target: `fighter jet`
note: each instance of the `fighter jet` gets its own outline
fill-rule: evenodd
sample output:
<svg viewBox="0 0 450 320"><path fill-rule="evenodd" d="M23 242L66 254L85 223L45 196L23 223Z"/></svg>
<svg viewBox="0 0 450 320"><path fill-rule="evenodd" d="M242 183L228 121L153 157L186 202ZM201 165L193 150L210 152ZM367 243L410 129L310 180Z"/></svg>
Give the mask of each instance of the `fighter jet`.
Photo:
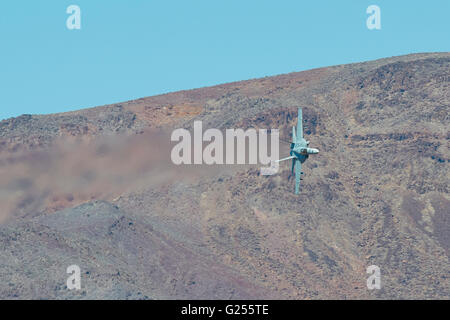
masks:
<svg viewBox="0 0 450 320"><path fill-rule="evenodd" d="M299 194L301 175L304 173L301 171L302 165L308 158L310 154L318 154L320 150L313 148L309 148L310 142L305 140L303 137L302 113L302 109L298 107L297 135L296 132L295 127L292 128L292 142L290 145L290 156L286 158L276 161L279 162L292 159L292 173L295 168L295 194Z"/></svg>

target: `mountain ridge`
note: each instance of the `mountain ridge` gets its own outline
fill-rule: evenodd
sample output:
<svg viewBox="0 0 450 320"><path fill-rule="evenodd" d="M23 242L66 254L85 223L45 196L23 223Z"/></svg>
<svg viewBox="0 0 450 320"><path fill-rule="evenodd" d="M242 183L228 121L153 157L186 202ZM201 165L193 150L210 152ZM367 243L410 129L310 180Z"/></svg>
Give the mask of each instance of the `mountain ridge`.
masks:
<svg viewBox="0 0 450 320"><path fill-rule="evenodd" d="M394 57L354 64L329 67L178 92L68 113L40 116L28 115L0 121L0 172L2 178L1 209L11 214L0 227L1 277L0 298L127 299L231 299L264 298L287 299L448 299L450 295L449 263L450 241L449 156L450 53L431 53ZM166 133L178 127L191 128L194 120L202 121L204 129L249 128L279 129L282 139L289 140L291 126L295 124L298 106L303 108L306 137L322 152L305 163L305 175L299 195L293 194L293 179L288 165L283 165L276 176L260 177L258 168L240 165L234 169L176 167L169 164L170 141ZM81 264L84 288L80 293L64 289L68 262ZM377 264L381 270L382 290L367 290L366 267ZM60 229L67 223L78 232L64 232ZM52 273L38 273L48 268Z"/></svg>

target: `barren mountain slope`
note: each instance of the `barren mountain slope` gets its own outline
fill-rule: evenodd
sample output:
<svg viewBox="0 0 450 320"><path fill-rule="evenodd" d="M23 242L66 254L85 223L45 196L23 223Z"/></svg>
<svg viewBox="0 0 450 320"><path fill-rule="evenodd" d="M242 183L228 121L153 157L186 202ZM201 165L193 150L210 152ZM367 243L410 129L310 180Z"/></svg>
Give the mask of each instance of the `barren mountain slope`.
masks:
<svg viewBox="0 0 450 320"><path fill-rule="evenodd" d="M54 115L26 115L0 122L0 220L0 298L153 298L277 298L300 299L329 298L450 298L450 227L449 166L450 52L410 55L251 80L145 98L114 105ZM255 166L218 167L175 167L170 164L170 131L179 127L191 128L194 120L203 120L203 128L279 128L284 140L290 139L291 126L296 124L297 107L303 107L306 138L322 152L306 162L300 195L293 194L294 183L289 164L283 164L279 175L261 176ZM78 264L82 270L82 291L70 291L65 288L67 266ZM382 289L369 291L366 286L366 267L376 264L381 269ZM281 155L288 153L284 146Z"/></svg>

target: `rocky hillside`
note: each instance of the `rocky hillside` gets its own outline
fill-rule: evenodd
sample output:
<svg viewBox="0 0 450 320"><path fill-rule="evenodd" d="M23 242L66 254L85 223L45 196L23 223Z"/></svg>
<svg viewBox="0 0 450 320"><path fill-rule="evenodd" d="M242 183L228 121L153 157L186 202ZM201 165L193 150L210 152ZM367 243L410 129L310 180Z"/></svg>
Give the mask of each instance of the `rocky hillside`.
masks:
<svg viewBox="0 0 450 320"><path fill-rule="evenodd" d="M450 131L450 53L431 53L402 56L355 64L337 66L174 93L73 112L50 115L27 115L0 121L0 298L103 299L238 299L253 298L298 299L413 299L450 299L450 200L449 193ZM279 175L261 176L255 166L218 167L198 166L176 167L170 164L170 131L180 127L191 128L194 120L203 120L203 128L279 128L283 139L290 139L290 127L296 124L297 107L303 107L306 138L322 152L305 163L300 195L293 194L294 183L289 164L283 164ZM66 287L66 267L78 264L82 271L82 291L69 291ZM368 290L366 268L375 264L381 268L382 290Z"/></svg>

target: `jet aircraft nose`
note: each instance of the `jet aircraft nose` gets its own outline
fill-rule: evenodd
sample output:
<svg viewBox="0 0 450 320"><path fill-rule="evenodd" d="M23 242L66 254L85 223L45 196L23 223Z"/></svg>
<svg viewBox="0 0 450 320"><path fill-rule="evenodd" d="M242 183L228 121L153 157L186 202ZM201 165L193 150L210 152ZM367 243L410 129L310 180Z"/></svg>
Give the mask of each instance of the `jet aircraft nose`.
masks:
<svg viewBox="0 0 450 320"><path fill-rule="evenodd" d="M318 154L319 152L319 150L314 148L307 148L307 153L310 154Z"/></svg>

